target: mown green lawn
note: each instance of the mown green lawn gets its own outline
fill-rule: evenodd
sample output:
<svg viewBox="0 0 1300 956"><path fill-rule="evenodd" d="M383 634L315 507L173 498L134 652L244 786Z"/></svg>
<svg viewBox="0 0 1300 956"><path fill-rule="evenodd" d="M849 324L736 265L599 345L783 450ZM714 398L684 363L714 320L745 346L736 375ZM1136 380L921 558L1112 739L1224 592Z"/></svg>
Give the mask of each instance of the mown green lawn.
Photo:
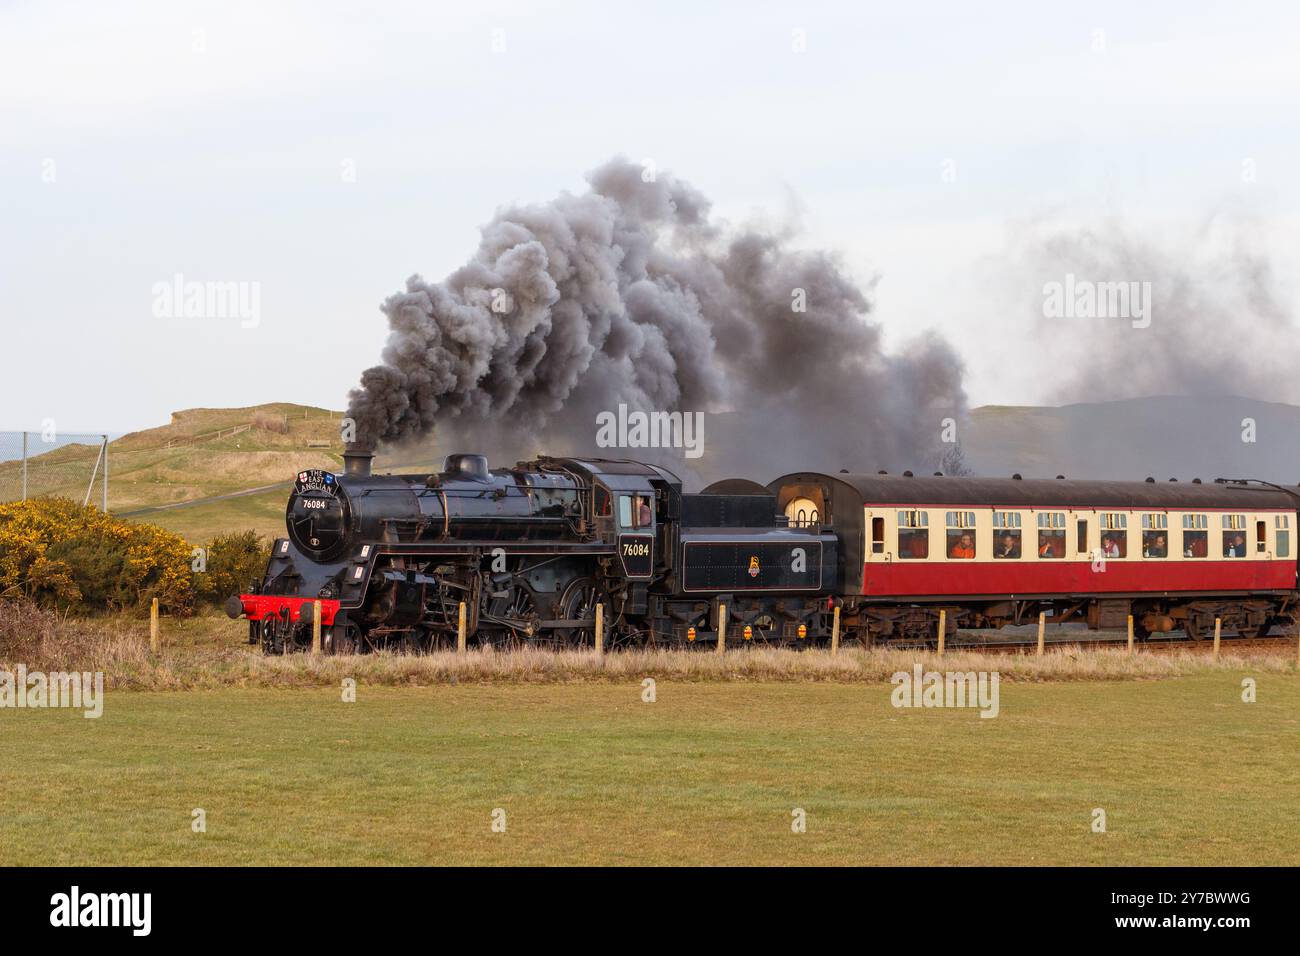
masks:
<svg viewBox="0 0 1300 956"><path fill-rule="evenodd" d="M357 703L343 703L335 690L231 690L168 693L110 692L99 721L68 711L0 710L0 864L580 864L1297 864L1300 854L1300 677L1260 674L1257 704L1240 699L1242 671L1155 682L1002 684L1000 717L980 720L975 710L895 710L886 685L659 683L655 703L642 703L640 685L447 685L419 688L359 687ZM1105 809L1108 833L1091 833L1092 810ZM192 809L205 809L207 833L191 832ZM807 811L806 833L790 831L794 808ZM496 808L505 810L505 833L491 832Z"/></svg>

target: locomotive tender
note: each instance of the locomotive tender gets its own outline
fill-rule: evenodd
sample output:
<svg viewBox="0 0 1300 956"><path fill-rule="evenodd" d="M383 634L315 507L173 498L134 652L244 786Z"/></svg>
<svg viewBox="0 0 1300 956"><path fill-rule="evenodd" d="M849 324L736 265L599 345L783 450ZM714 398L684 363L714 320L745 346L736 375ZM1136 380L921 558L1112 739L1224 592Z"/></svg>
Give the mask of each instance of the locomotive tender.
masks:
<svg viewBox="0 0 1300 956"><path fill-rule="evenodd" d="M287 536L276 540L263 581L227 602L228 614L249 619L249 640L273 654L309 648L315 603L319 601L324 649L338 654L388 647L417 650L455 642L463 603L468 636L483 643L515 642L578 647L594 643L595 606L603 603L608 642L663 646L716 642L721 607L725 605L729 641L804 644L829 640L836 608L844 638L862 643L932 643L944 610L948 629L1026 623L1044 610L1055 623L1078 620L1093 628L1123 625L1132 613L1139 636L1178 629L1202 639L1217 616L1227 631L1261 635L1296 608L1297 563L1292 536L1300 493L1260 482L1176 483L1001 479L793 473L766 484L728 478L691 495L667 468L626 460L543 457L494 471L480 455L452 454L439 474L372 475L371 452L349 448L342 475L315 470L299 472L286 509Z"/></svg>

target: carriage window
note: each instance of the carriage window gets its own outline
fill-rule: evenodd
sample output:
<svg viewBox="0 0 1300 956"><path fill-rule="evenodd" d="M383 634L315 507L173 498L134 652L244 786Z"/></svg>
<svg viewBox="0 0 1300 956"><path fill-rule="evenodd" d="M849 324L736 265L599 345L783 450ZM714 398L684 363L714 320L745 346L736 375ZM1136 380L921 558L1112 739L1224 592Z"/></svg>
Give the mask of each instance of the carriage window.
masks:
<svg viewBox="0 0 1300 956"><path fill-rule="evenodd" d="M1245 530L1246 526L1244 514L1225 514L1221 516L1222 534L1222 555L1226 558L1242 558L1247 556L1249 552Z"/></svg>
<svg viewBox="0 0 1300 956"><path fill-rule="evenodd" d="M994 539L994 557L1000 559L1021 557L1021 514L1017 512L999 511L993 511Z"/></svg>
<svg viewBox="0 0 1300 956"><path fill-rule="evenodd" d="M1065 514L1058 512L1044 512L1037 515L1038 535L1038 554L1040 558L1051 559L1064 557L1066 548Z"/></svg>
<svg viewBox="0 0 1300 956"><path fill-rule="evenodd" d="M975 512L965 511L948 511L946 515L947 536L946 540L948 557L955 559L972 559L976 556L975 537Z"/></svg>
<svg viewBox="0 0 1300 956"><path fill-rule="evenodd" d="M929 533L927 511L898 511L898 554L901 559L923 559L928 557Z"/></svg>
<svg viewBox="0 0 1300 956"><path fill-rule="evenodd" d="M874 517L871 524L872 530L872 553L879 554L884 552L885 522L883 517Z"/></svg>
<svg viewBox="0 0 1300 956"><path fill-rule="evenodd" d="M1276 557L1281 558L1289 558L1289 515L1280 515L1275 517Z"/></svg>
<svg viewBox="0 0 1300 956"><path fill-rule="evenodd" d="M1168 517L1166 513L1143 513L1142 518L1142 542L1144 558L1164 558L1168 556Z"/></svg>
<svg viewBox="0 0 1300 956"><path fill-rule="evenodd" d="M1206 514L1190 514L1182 516L1183 538L1183 557L1188 558L1205 558L1208 554L1208 520Z"/></svg>
<svg viewBox="0 0 1300 956"><path fill-rule="evenodd" d="M1101 551L1105 558L1112 559L1122 559L1127 557L1127 515L1123 513L1104 513L1100 514L1101 524Z"/></svg>

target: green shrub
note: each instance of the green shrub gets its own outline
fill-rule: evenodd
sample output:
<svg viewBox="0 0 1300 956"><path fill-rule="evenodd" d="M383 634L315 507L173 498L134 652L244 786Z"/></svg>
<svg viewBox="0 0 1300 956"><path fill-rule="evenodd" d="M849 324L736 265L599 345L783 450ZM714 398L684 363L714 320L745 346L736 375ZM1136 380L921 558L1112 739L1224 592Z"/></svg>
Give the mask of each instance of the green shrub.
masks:
<svg viewBox="0 0 1300 956"><path fill-rule="evenodd" d="M172 613L187 613L195 603L190 547L180 536L151 525L126 522L62 497L0 504L0 593L7 597L25 597L45 606L84 611L117 611L146 607L154 597Z"/></svg>
<svg viewBox="0 0 1300 956"><path fill-rule="evenodd" d="M206 571L195 575L195 592L199 600L218 605L231 595L247 592L250 584L262 578L269 558L271 542L265 540L253 531L242 531L218 536L208 544L206 558Z"/></svg>

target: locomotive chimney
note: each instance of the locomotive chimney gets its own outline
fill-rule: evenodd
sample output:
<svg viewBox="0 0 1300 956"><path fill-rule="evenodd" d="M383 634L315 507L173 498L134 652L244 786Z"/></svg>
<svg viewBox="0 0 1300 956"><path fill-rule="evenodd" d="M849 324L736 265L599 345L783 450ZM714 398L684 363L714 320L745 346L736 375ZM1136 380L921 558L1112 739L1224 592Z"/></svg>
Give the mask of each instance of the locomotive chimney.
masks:
<svg viewBox="0 0 1300 956"><path fill-rule="evenodd" d="M356 477L367 477L371 475L371 467L374 454L373 450L355 445L347 445L343 454L344 466L344 472L347 476Z"/></svg>

